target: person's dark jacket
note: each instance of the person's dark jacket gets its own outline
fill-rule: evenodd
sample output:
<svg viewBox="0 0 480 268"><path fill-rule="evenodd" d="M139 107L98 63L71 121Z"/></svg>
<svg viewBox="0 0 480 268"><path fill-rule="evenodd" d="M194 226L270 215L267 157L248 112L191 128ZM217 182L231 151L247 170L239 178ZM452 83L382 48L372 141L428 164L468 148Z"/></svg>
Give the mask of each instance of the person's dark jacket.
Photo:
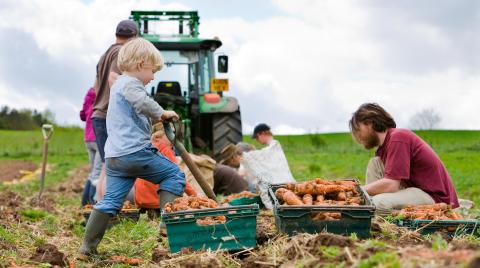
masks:
<svg viewBox="0 0 480 268"><path fill-rule="evenodd" d="M247 181L242 178L238 173L236 169L222 164L217 164L214 171L214 188L213 190L215 194L229 195L233 193L238 193L244 191L248 189L248 185Z"/></svg>

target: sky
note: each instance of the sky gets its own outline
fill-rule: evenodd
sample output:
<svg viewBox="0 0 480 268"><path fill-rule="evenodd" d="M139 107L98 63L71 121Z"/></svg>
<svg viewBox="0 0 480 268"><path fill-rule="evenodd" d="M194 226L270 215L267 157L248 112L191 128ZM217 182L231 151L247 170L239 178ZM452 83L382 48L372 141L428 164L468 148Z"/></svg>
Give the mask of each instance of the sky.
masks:
<svg viewBox="0 0 480 268"><path fill-rule="evenodd" d="M200 17L200 36L205 38L220 37L224 45L218 51L229 55L229 72L230 90L227 95L238 98L241 108L244 133L249 134L256 124L264 122L272 126L274 134L294 134L348 131L348 121L355 110L364 102L377 102L393 115L399 127L411 128L411 118L421 110L432 109L441 119L438 129L480 129L479 103L480 97L480 2L473 0L414 0L392 1L368 0L358 1L336 0L189 0L178 1L130 0L1 0L0 5L0 103L11 107L53 111L58 124L84 126L78 116L86 91L94 83L96 62L114 40L115 25L121 20L128 18L131 10L198 10Z"/></svg>

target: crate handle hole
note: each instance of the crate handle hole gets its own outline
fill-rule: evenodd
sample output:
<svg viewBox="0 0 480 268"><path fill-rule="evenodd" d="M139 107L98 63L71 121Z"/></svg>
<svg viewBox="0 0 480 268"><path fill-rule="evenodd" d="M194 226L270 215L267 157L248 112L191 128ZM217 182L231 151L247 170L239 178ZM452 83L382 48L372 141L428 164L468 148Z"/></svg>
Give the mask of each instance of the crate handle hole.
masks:
<svg viewBox="0 0 480 268"><path fill-rule="evenodd" d="M210 216L199 218L196 221L197 225L202 226L209 226L214 225L225 224L226 220L226 217L222 215L220 216Z"/></svg>
<svg viewBox="0 0 480 268"><path fill-rule="evenodd" d="M313 212L312 211L311 216L312 221L332 221L341 220L342 218L342 214L339 212Z"/></svg>

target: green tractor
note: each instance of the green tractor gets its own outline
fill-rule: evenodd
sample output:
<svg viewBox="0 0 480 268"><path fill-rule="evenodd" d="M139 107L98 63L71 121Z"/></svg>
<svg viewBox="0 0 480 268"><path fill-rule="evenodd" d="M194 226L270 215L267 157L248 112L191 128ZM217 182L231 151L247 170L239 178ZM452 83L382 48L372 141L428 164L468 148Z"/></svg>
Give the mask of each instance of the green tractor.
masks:
<svg viewBox="0 0 480 268"><path fill-rule="evenodd" d="M242 127L240 109L237 99L223 95L228 89L228 80L223 75L228 72L228 56L222 54L216 55L215 51L223 44L218 38L206 39L199 38L199 17L197 11L132 11L130 19L136 22L140 31L140 36L152 42L161 53L164 59L164 67L156 76L151 89L151 96L165 109L174 110L181 116L184 128L183 135L183 142L188 151L208 153L218 161L222 149L229 143L236 143L242 141ZM166 34L160 34L161 31L174 29L175 33Z"/></svg>

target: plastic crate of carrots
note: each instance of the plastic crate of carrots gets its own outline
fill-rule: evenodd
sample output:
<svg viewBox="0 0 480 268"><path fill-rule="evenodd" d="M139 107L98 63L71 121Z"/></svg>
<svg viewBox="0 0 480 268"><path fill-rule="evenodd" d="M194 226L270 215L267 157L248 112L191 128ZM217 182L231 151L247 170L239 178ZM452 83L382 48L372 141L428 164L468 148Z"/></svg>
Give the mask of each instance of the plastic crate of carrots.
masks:
<svg viewBox="0 0 480 268"><path fill-rule="evenodd" d="M275 222L278 230L292 235L303 232L312 233L318 233L324 231L345 235L356 233L358 237L365 238L370 236L371 219L374 215L375 208L371 202L368 195L359 185L358 181L353 179L337 180L331 181L318 178L310 181L299 183L280 184L272 185L269 191L269 195L274 205Z"/></svg>
<svg viewBox="0 0 480 268"><path fill-rule="evenodd" d="M259 212L259 208L257 204L237 206L229 206L221 207L213 200L203 197L182 197L176 199L171 203L167 203L163 209L162 214L162 221L165 222L170 251L177 252L184 248L192 248L193 250L206 249L218 250L216 249L237 250L256 247L256 217Z"/></svg>
<svg viewBox="0 0 480 268"><path fill-rule="evenodd" d="M438 203L431 205L409 205L398 211L393 214L393 221L397 226L406 227L412 230L416 230L423 234L429 234L437 232L442 232L452 236L469 234L480 235L478 227L480 223L478 220L469 220L465 219L459 214L453 210L451 206L444 203Z"/></svg>
<svg viewBox="0 0 480 268"><path fill-rule="evenodd" d="M223 199L223 203L227 203L233 206L244 205L254 204L258 204L260 208L264 208L264 205L259 195L257 194L252 193L248 191L243 191L239 193L235 193L227 196Z"/></svg>

